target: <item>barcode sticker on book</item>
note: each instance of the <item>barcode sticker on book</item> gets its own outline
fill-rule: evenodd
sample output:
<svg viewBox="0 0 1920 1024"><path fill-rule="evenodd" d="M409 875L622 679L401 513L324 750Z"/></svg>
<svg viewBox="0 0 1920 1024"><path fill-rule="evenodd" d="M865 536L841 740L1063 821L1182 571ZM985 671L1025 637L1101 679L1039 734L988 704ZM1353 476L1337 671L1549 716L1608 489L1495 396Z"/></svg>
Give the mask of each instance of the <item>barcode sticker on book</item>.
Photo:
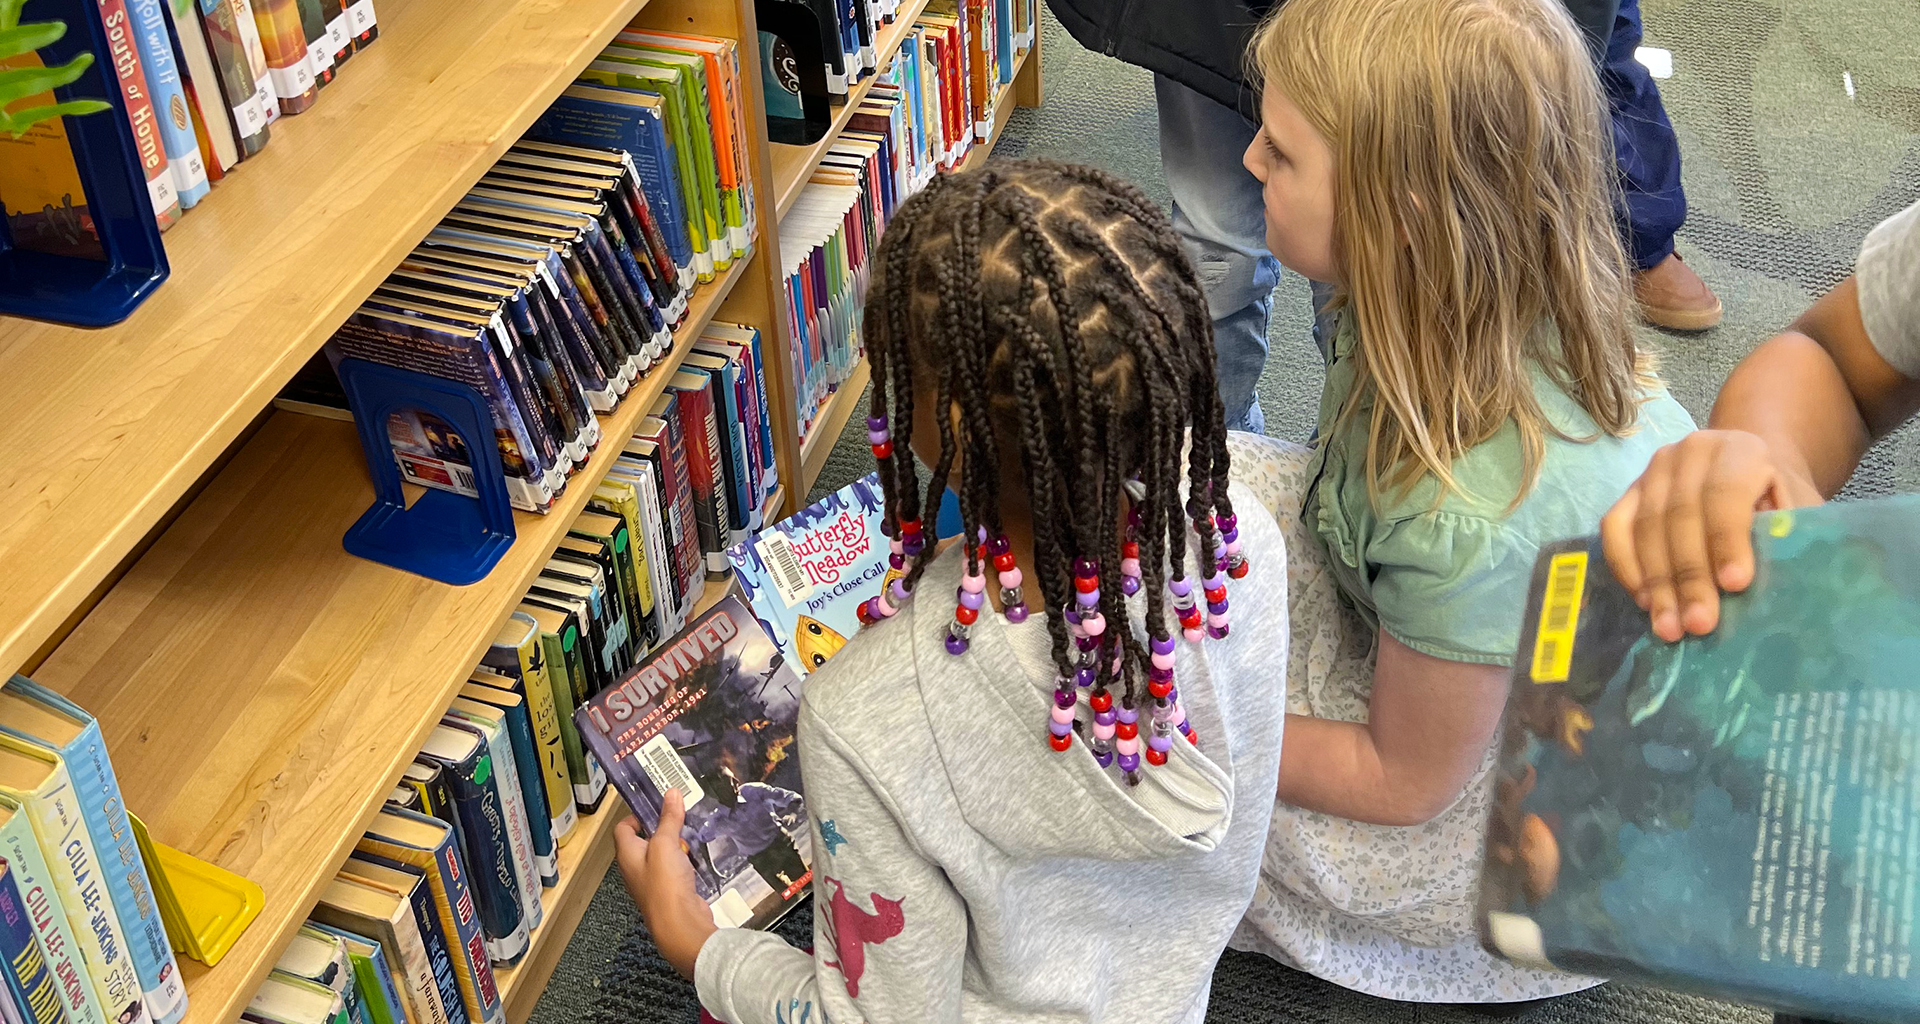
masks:
<svg viewBox="0 0 1920 1024"><path fill-rule="evenodd" d="M1568 679L1589 557L1585 550L1556 554L1550 561L1530 676L1535 683L1563 682Z"/></svg>
<svg viewBox="0 0 1920 1024"><path fill-rule="evenodd" d="M677 789L682 792L685 808L691 808L704 799L705 793L687 765L664 734L656 735L643 744L633 755L659 791L664 795L667 791Z"/></svg>
<svg viewBox="0 0 1920 1024"><path fill-rule="evenodd" d="M787 607L792 607L810 595L813 590L789 539L779 532L771 532L757 539L755 544L776 592Z"/></svg>

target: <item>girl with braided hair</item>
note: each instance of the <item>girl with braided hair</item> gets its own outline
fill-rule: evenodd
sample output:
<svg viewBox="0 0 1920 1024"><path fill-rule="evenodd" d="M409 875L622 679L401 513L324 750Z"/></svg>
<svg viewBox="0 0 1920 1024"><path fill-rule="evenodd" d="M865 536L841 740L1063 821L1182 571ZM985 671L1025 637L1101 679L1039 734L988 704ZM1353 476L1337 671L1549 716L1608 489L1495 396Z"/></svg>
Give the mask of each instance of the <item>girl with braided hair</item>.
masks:
<svg viewBox="0 0 1920 1024"><path fill-rule="evenodd" d="M622 865L663 955L694 979L704 1008L732 1024L804 1021L1202 1021L1214 963L1252 897L1276 784L1287 639L1285 554L1274 518L1231 478L1206 304L1168 219L1134 188L1092 168L1010 161L939 179L899 209L878 249L862 328L875 379L868 429L883 484L895 566L905 574L863 611L870 624L807 680L797 729L807 805L815 824L815 952L808 956L765 933L712 928L678 850L623 836ZM965 541L937 552L924 523L948 486L957 494ZM672 835L673 798L660 828Z"/></svg>

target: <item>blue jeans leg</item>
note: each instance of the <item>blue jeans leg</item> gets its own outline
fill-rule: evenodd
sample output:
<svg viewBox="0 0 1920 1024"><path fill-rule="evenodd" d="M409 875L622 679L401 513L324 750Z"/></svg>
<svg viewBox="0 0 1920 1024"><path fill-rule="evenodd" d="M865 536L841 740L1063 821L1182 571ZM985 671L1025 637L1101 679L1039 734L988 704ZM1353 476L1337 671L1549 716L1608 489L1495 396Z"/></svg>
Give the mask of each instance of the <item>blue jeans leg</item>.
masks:
<svg viewBox="0 0 1920 1024"><path fill-rule="evenodd" d="M1263 433L1264 419L1255 390L1268 353L1268 327L1272 293L1279 280L1281 265L1266 248L1262 188L1240 162L1257 129L1236 111L1158 74L1155 79L1163 169L1174 200L1172 220L1195 267L1213 319L1218 381L1228 428Z"/></svg>
<svg viewBox="0 0 1920 1024"><path fill-rule="evenodd" d="M1623 239L1635 267L1646 270L1660 263L1674 251L1673 237L1686 218L1686 200L1682 184L1679 144L1652 76L1633 56L1643 37L1638 0L1621 0L1599 75L1610 109L1616 159L1624 206L1619 212Z"/></svg>

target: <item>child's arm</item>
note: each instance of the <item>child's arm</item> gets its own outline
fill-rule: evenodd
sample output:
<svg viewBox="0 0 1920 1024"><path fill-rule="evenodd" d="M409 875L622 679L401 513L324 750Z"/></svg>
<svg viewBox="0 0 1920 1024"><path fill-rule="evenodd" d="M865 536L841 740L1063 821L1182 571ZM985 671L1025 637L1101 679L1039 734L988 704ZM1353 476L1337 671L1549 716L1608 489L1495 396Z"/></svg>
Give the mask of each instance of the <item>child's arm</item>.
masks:
<svg viewBox="0 0 1920 1024"><path fill-rule="evenodd" d="M1280 800L1305 809L1379 825L1408 826L1425 823L1452 805L1481 764L1500 719L1510 681L1506 667L1449 661L1413 650L1381 628L1367 724L1289 715L1284 730L1278 793Z"/></svg>
<svg viewBox="0 0 1920 1024"><path fill-rule="evenodd" d="M701 1002L711 1015L734 1024L781 1024L809 1020L903 1020L949 1022L960 1020L961 975L968 934L965 905L938 867L928 861L900 826L900 808L874 784L857 754L803 704L799 728L803 778L812 825L816 949L811 957L767 933L724 928L714 933L699 952L694 974Z"/></svg>

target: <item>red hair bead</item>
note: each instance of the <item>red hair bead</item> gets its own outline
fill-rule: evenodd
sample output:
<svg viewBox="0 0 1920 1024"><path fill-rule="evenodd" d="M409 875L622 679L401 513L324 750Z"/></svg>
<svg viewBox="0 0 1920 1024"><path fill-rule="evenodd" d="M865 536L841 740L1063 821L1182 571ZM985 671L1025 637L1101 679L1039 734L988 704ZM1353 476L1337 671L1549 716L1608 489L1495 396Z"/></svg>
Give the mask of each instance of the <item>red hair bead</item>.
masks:
<svg viewBox="0 0 1920 1024"><path fill-rule="evenodd" d="M1138 737L1138 725L1134 722L1121 721L1116 723L1116 737L1123 740L1132 739Z"/></svg>
<svg viewBox="0 0 1920 1024"><path fill-rule="evenodd" d="M1168 759L1168 754L1148 746L1145 752L1146 759L1151 765L1158 766L1165 765Z"/></svg>
<svg viewBox="0 0 1920 1024"><path fill-rule="evenodd" d="M1064 752L1070 748L1071 744L1071 734L1065 735L1053 735L1049 734L1049 741L1050 745L1054 751Z"/></svg>
<svg viewBox="0 0 1920 1024"><path fill-rule="evenodd" d="M1238 561L1230 563L1227 573L1230 578L1237 579L1243 578L1248 574L1250 567L1250 563L1243 559Z"/></svg>
<svg viewBox="0 0 1920 1024"><path fill-rule="evenodd" d="M1092 710L1097 713L1103 713L1112 709L1112 698L1109 692L1101 692L1092 695L1089 699L1089 703Z"/></svg>
<svg viewBox="0 0 1920 1024"><path fill-rule="evenodd" d="M1076 577L1074 581L1075 585L1076 591L1082 593L1090 593L1098 590L1098 579L1090 577Z"/></svg>
<svg viewBox="0 0 1920 1024"><path fill-rule="evenodd" d="M1161 681L1156 681L1148 682L1148 690L1151 696L1158 698L1165 698L1171 693L1173 686L1171 682Z"/></svg>
<svg viewBox="0 0 1920 1024"><path fill-rule="evenodd" d="M978 611L960 604L955 610L955 619L959 622L966 625L972 625L977 619L978 615Z"/></svg>
<svg viewBox="0 0 1920 1024"><path fill-rule="evenodd" d="M1002 572L1010 572L1015 566L1015 559L1011 552L994 556L993 563L997 571Z"/></svg>
<svg viewBox="0 0 1920 1024"><path fill-rule="evenodd" d="M891 440L872 446L872 452L877 459L885 459L891 456L893 452L893 446Z"/></svg>

